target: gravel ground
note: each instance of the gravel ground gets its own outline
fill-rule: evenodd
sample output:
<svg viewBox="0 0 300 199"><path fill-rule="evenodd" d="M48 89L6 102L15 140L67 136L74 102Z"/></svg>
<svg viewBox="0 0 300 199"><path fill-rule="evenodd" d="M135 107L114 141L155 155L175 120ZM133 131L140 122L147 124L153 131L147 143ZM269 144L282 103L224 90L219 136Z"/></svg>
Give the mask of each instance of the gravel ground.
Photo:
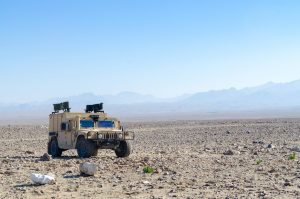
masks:
<svg viewBox="0 0 300 199"><path fill-rule="evenodd" d="M46 152L47 134L48 130L46 125L30 125L26 126L6 125L0 126L0 198L225 198L300 198L300 162L297 158L300 145L300 119L275 119L270 120L200 121L149 122L126 123L127 130L133 130L136 134L136 138L132 143L133 153L127 158L117 158L112 150L100 150L97 157L86 159L77 158L75 149L63 153L63 157L41 162L40 157ZM56 178L56 184L38 186L33 184L30 179L30 173L54 174ZM87 177L80 175L79 164L88 161L98 164L98 171L95 176ZM145 166L154 167L154 173L148 175L142 171ZM296 154L296 159L290 161L292 153Z"/></svg>

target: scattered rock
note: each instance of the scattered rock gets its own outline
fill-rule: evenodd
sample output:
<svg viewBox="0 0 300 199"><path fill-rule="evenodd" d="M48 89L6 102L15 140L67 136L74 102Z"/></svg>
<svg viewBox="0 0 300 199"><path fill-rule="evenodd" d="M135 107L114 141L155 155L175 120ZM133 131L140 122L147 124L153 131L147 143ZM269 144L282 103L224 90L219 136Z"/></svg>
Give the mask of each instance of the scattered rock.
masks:
<svg viewBox="0 0 300 199"><path fill-rule="evenodd" d="M228 150L223 153L225 155L234 155L234 152L232 150Z"/></svg>
<svg viewBox="0 0 300 199"><path fill-rule="evenodd" d="M264 191L261 191L258 193L259 197L263 197L267 195L266 194Z"/></svg>
<svg viewBox="0 0 300 199"><path fill-rule="evenodd" d="M291 182L289 180L285 180L284 185L285 186L292 186Z"/></svg>
<svg viewBox="0 0 300 199"><path fill-rule="evenodd" d="M148 181L143 181L142 183L146 185L150 184L150 182Z"/></svg>
<svg viewBox="0 0 300 199"><path fill-rule="evenodd" d="M21 191L26 192L26 187L17 187L16 189Z"/></svg>
<svg viewBox="0 0 300 199"><path fill-rule="evenodd" d="M35 190L32 192L37 195L42 195L41 191Z"/></svg>
<svg viewBox="0 0 300 199"><path fill-rule="evenodd" d="M293 146L291 149L291 151L298 152L300 152L300 148L297 146Z"/></svg>
<svg viewBox="0 0 300 199"><path fill-rule="evenodd" d="M277 171L273 168L268 171L270 173L275 173Z"/></svg>
<svg viewBox="0 0 300 199"><path fill-rule="evenodd" d="M253 141L253 144L264 144L264 142L262 141Z"/></svg>
<svg viewBox="0 0 300 199"><path fill-rule="evenodd" d="M25 151L26 154L35 154L35 152L33 151Z"/></svg>
<svg viewBox="0 0 300 199"><path fill-rule="evenodd" d="M239 151L229 150L226 151L222 154L227 155L238 155L241 153Z"/></svg>
<svg viewBox="0 0 300 199"><path fill-rule="evenodd" d="M259 167L255 170L258 171L264 171L264 167Z"/></svg>
<svg viewBox="0 0 300 199"><path fill-rule="evenodd" d="M51 160L51 156L47 153L46 153L39 159L42 161L50 161Z"/></svg>
<svg viewBox="0 0 300 199"><path fill-rule="evenodd" d="M87 162L83 162L85 163L81 163L79 167L79 169L82 175L83 174L90 176L94 176L96 174L97 170L97 165L93 163Z"/></svg>
<svg viewBox="0 0 300 199"><path fill-rule="evenodd" d="M276 147L272 144L270 144L266 147L270 149L272 149Z"/></svg>
<svg viewBox="0 0 300 199"><path fill-rule="evenodd" d="M211 181L204 182L207 184L211 184L212 185L216 184L216 182L211 180Z"/></svg>
<svg viewBox="0 0 300 199"><path fill-rule="evenodd" d="M146 162L147 162L151 159L148 157L144 157L143 161Z"/></svg>
<svg viewBox="0 0 300 199"><path fill-rule="evenodd" d="M291 186L293 185L289 182L285 182L283 185L287 187L290 186Z"/></svg>
<svg viewBox="0 0 300 199"><path fill-rule="evenodd" d="M9 176L15 174L15 172L13 171L8 170L4 172L4 174Z"/></svg>

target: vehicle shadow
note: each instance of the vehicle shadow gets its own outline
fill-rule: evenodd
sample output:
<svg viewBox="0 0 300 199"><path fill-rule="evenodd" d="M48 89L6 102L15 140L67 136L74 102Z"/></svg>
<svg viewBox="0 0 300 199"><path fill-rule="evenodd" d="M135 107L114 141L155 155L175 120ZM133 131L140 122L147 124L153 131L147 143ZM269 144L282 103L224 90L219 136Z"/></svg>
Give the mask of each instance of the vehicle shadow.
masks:
<svg viewBox="0 0 300 199"><path fill-rule="evenodd" d="M34 156L30 155L32 156L0 156L0 159L27 159L25 158L30 159L40 159L43 157L41 156ZM79 157L74 155L75 156L66 156L56 157L52 157L52 159L60 159L64 160L77 159L84 159Z"/></svg>
<svg viewBox="0 0 300 199"><path fill-rule="evenodd" d="M23 158L37 159L41 158L41 156L34 156L30 155L32 156L0 156L0 159L25 159Z"/></svg>
<svg viewBox="0 0 300 199"><path fill-rule="evenodd" d="M9 161L9 159L19 160L24 159L29 159L41 161L46 161L44 160L43 160L42 156L34 156L30 155L32 156L0 156L0 161L7 161L5 160ZM95 159L98 157L94 156L96 157L83 158L79 157L76 155L68 155L66 156L56 157L52 157L53 160L75 160L73 159L78 160L91 159Z"/></svg>
<svg viewBox="0 0 300 199"><path fill-rule="evenodd" d="M62 178L69 179L74 179L82 177L89 177L93 178L94 176L87 175L83 173L79 174L73 175L69 175L65 176Z"/></svg>
<svg viewBox="0 0 300 199"><path fill-rule="evenodd" d="M84 176L79 174L78 174L76 175L71 175L65 176L62 178L69 179L74 179L79 178Z"/></svg>
<svg viewBox="0 0 300 199"><path fill-rule="evenodd" d="M77 155L67 155L65 156L57 157L53 157L53 159L66 160L73 160L71 159L80 160L90 160L97 159L100 157L98 156L93 156L88 158L84 158L80 157Z"/></svg>
<svg viewBox="0 0 300 199"><path fill-rule="evenodd" d="M83 159L79 157L74 155L75 156L68 156L54 157L51 158L55 159L67 160L76 159Z"/></svg>

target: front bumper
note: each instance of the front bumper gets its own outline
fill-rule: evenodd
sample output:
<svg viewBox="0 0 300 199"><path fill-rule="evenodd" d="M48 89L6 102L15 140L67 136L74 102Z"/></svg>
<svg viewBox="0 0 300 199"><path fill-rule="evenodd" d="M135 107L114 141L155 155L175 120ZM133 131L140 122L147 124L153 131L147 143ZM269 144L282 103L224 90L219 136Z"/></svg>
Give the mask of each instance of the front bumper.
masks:
<svg viewBox="0 0 300 199"><path fill-rule="evenodd" d="M120 132L97 132L97 139L100 140L134 140L135 134L134 136L134 132L128 131L122 131Z"/></svg>
<svg viewBox="0 0 300 199"><path fill-rule="evenodd" d="M121 141L128 140L134 140L135 134L134 136L134 132L125 131L121 131L119 132L98 132L97 135L97 139L94 140L97 144L98 147L102 149L116 149L119 145Z"/></svg>

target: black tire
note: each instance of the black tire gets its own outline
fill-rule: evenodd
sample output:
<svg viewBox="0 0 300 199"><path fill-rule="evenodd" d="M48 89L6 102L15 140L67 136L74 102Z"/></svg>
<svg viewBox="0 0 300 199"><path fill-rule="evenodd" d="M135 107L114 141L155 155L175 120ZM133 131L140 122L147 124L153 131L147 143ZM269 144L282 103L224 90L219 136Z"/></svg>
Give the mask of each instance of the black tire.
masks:
<svg viewBox="0 0 300 199"><path fill-rule="evenodd" d="M97 156L98 154L98 149L96 148L92 154L92 156Z"/></svg>
<svg viewBox="0 0 300 199"><path fill-rule="evenodd" d="M49 154L53 157L61 157L63 150L59 148L58 144L57 139L54 138L54 140L53 138L49 144L49 146L48 150Z"/></svg>
<svg viewBox="0 0 300 199"><path fill-rule="evenodd" d="M97 148L95 143L82 137L80 137L77 142L77 145L76 145L78 156L82 158L88 158L92 156L97 153Z"/></svg>
<svg viewBox="0 0 300 199"><path fill-rule="evenodd" d="M122 157L120 158L127 157L130 155L131 151L131 146L129 142L127 141L121 141L118 147L115 151L115 152L117 156L118 157Z"/></svg>

